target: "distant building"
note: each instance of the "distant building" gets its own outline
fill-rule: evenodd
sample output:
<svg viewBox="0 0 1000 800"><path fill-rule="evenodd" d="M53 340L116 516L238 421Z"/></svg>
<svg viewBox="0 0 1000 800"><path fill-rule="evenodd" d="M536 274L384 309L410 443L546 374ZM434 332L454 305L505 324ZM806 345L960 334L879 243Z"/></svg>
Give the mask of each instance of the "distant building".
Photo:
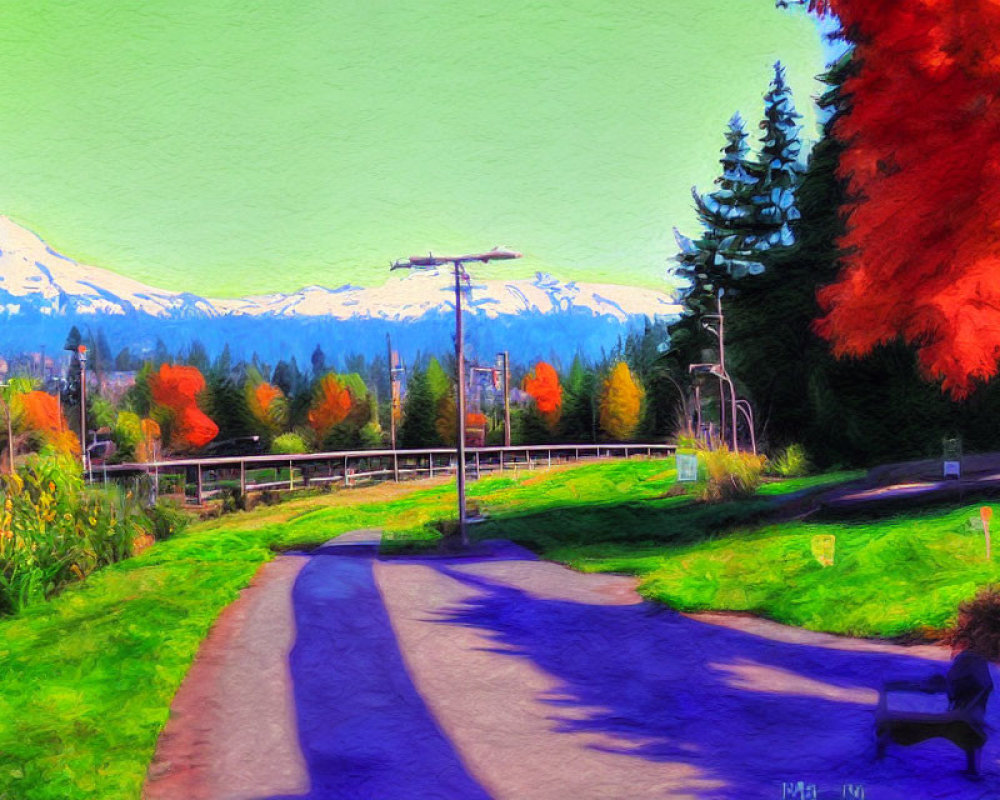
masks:
<svg viewBox="0 0 1000 800"><path fill-rule="evenodd" d="M104 373L99 380L98 385L101 395L116 404L136 383L136 371L114 371Z"/></svg>

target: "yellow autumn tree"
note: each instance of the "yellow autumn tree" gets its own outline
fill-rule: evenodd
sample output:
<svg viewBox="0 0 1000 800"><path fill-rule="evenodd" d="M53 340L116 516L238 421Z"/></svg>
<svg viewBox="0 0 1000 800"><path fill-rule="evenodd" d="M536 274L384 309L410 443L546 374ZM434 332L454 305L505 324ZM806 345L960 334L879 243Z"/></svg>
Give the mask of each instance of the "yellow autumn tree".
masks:
<svg viewBox="0 0 1000 800"><path fill-rule="evenodd" d="M161 432L160 425L154 420L150 418L143 418L139 424L140 437L135 447L136 460L140 462L149 462L157 460L162 453Z"/></svg>
<svg viewBox="0 0 1000 800"><path fill-rule="evenodd" d="M619 362L612 369L608 376L604 379L600 402L600 414L599 419L601 428L612 440L625 440L631 438L639 424L644 391L625 362Z"/></svg>

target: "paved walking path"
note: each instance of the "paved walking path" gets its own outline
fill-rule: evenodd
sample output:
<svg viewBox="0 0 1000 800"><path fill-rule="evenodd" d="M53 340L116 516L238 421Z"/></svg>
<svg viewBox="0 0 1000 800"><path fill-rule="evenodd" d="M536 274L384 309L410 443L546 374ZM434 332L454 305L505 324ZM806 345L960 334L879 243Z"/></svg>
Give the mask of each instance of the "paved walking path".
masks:
<svg viewBox="0 0 1000 800"><path fill-rule="evenodd" d="M283 556L265 568L255 585L221 617L177 698L147 784L149 800L340 798L554 798L700 798L777 800L786 781L816 785L819 798L841 798L843 784L864 785L867 800L951 797L988 798L1000 795L1000 742L991 743L984 754L985 779L975 784L959 774L965 756L946 741L890 750L884 762L875 762L871 730L877 687L887 678L916 678L946 668L948 652L936 647L907 648L800 631L760 620L724 615L685 616L639 600L632 577L578 574L506 543L495 543L488 557L379 560L375 554L376 533L362 531L340 537L310 557ZM206 663L241 674L254 686L248 705L245 682L207 677ZM294 639L277 629L294 614ZM231 653L259 653L259 664ZM189 698L202 697L202 711L196 714ZM288 713L289 686L294 693L295 714ZM284 675L275 675L273 664L284 661Z"/></svg>

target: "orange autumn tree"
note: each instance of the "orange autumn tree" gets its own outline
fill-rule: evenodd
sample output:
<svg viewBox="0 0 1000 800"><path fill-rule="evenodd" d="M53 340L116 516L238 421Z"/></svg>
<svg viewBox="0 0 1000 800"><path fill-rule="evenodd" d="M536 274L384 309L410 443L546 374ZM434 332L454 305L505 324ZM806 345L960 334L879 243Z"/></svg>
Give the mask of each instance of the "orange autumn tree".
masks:
<svg viewBox="0 0 1000 800"><path fill-rule="evenodd" d="M41 391L30 391L19 395L15 399L21 418L21 425L24 430L38 435L44 445L48 445L65 454L80 455L80 443L77 435L70 430L61 412L58 398Z"/></svg>
<svg viewBox="0 0 1000 800"><path fill-rule="evenodd" d="M158 371L149 377L149 386L153 402L167 411L170 416L169 446L178 451L194 450L205 446L219 434L218 426L197 405L197 395L205 389L205 379L196 367L163 364Z"/></svg>
<svg viewBox="0 0 1000 800"><path fill-rule="evenodd" d="M838 120L832 133L847 146L840 158L839 177L847 180L846 235L837 243L844 254L839 278L817 294L824 314L815 327L839 356L860 356L899 337L915 347L922 372L958 400L968 395L978 383L996 376L1000 354L1000 234L996 199L1000 194L1000 86L1000 3L992 0L810 0L811 9L835 12L854 47L853 68L842 87L851 109Z"/></svg>
<svg viewBox="0 0 1000 800"><path fill-rule="evenodd" d="M313 403L308 413L308 423L315 433L318 441L322 442L334 427L346 419L351 411L353 402L353 398L347 383L334 373L329 373L322 378L317 387Z"/></svg>
<svg viewBox="0 0 1000 800"><path fill-rule="evenodd" d="M562 407L562 390L556 370L548 363L540 361L535 366L534 370L524 378L523 388L533 399L537 408L550 430L554 430L559 420Z"/></svg>
<svg viewBox="0 0 1000 800"><path fill-rule="evenodd" d="M623 440L631 438L639 424L644 392L641 386L633 376L626 362L619 362L613 368L603 383L599 407L599 418L601 429L613 440Z"/></svg>

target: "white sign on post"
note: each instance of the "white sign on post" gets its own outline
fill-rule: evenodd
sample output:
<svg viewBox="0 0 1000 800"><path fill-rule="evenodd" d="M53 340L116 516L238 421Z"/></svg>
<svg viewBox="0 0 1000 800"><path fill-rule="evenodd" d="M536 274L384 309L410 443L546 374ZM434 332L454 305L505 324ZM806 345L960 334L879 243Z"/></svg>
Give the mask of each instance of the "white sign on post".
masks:
<svg viewBox="0 0 1000 800"><path fill-rule="evenodd" d="M677 453L675 457L676 461L677 478L678 482L693 482L697 481L698 462L696 454Z"/></svg>
<svg viewBox="0 0 1000 800"><path fill-rule="evenodd" d="M960 476L960 461L943 461L944 468L943 473L945 478L953 477L958 479Z"/></svg>

